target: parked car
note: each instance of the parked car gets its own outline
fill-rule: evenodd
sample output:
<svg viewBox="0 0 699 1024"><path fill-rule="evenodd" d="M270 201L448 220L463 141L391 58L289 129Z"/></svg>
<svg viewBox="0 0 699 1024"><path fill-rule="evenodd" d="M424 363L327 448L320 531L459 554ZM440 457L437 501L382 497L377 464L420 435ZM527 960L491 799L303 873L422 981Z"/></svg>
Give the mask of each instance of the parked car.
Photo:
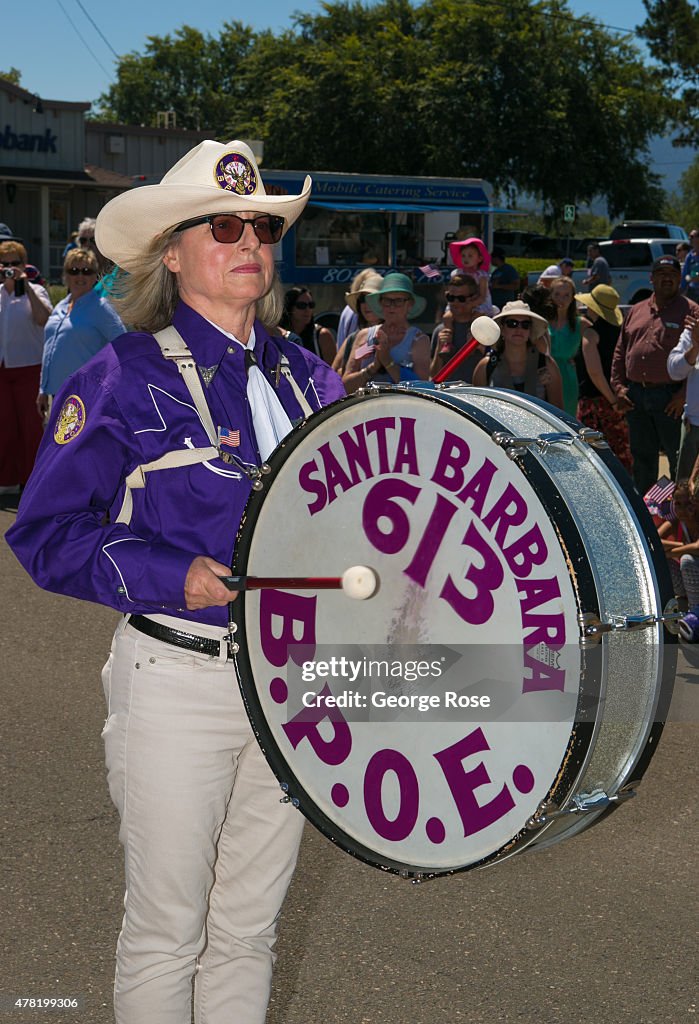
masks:
<svg viewBox="0 0 699 1024"><path fill-rule="evenodd" d="M601 255L606 259L611 271L611 283L619 294L622 305L630 305L649 297L652 292L650 277L652 264L659 257L665 255L675 255L676 240L665 238L651 239L645 238L605 240L599 243ZM573 274L573 280L579 290L582 282L587 275L587 270L576 270ZM528 273L528 283L535 285L544 266L542 263L541 270Z"/></svg>
<svg viewBox="0 0 699 1024"><path fill-rule="evenodd" d="M592 242L596 242L597 238L557 237L534 236L527 247L525 256L529 258L541 258L554 261L568 255L575 260L585 260L587 252L587 246Z"/></svg>
<svg viewBox="0 0 699 1024"><path fill-rule="evenodd" d="M659 221L624 221L613 228L610 234L610 240L649 238L657 239L662 238L671 238L679 241L688 239L687 232L681 226Z"/></svg>
<svg viewBox="0 0 699 1024"><path fill-rule="evenodd" d="M525 258L540 258L548 260L549 262L562 254L564 250L561 250L559 240L556 238L540 235L536 235L531 238L526 247L524 254Z"/></svg>
<svg viewBox="0 0 699 1024"><path fill-rule="evenodd" d="M493 244L502 248L505 252L506 256L523 257L527 247L532 238L537 237L533 232L513 230L496 229L493 234Z"/></svg>

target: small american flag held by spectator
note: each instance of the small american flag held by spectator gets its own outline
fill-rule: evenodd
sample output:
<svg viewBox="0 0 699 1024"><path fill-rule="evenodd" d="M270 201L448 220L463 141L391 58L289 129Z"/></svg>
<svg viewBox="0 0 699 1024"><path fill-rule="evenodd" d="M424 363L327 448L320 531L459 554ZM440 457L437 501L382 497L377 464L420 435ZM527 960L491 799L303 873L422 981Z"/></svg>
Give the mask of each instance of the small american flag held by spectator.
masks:
<svg viewBox="0 0 699 1024"><path fill-rule="evenodd" d="M219 447L228 447L235 448L240 446L240 430L232 430L227 428L219 427L218 431Z"/></svg>
<svg viewBox="0 0 699 1024"><path fill-rule="evenodd" d="M418 268L423 274L425 276L432 279L439 278L442 276L441 272L437 269L428 264Z"/></svg>
<svg viewBox="0 0 699 1024"><path fill-rule="evenodd" d="M670 481L668 477L663 476L652 486L644 496L644 501L650 513L655 516L667 517L670 513L672 496L674 492L675 486L674 482Z"/></svg>

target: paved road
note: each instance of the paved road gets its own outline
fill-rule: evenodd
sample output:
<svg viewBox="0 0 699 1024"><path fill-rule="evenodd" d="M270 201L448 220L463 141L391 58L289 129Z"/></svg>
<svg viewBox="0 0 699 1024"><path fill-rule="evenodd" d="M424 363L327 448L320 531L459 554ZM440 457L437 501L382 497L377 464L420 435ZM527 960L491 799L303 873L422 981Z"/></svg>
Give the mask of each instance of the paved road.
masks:
<svg viewBox="0 0 699 1024"><path fill-rule="evenodd" d="M674 719L667 728L638 796L602 825L548 851L518 856L498 867L414 886L351 859L307 826L300 862L284 912L269 1024L492 1024L679 1024L696 1019L698 827L699 651L681 654ZM108 610L40 592L24 575L4 544L0 544L0 604L3 624L0 657L2 721L0 736L2 874L0 996L83 996L85 1006L78 1014L0 1013L2 1021L66 1021L109 1024L113 951L120 921L121 865L116 816L106 794L100 736L104 710L99 676L117 615ZM2 533L12 520L11 512L0 511Z"/></svg>

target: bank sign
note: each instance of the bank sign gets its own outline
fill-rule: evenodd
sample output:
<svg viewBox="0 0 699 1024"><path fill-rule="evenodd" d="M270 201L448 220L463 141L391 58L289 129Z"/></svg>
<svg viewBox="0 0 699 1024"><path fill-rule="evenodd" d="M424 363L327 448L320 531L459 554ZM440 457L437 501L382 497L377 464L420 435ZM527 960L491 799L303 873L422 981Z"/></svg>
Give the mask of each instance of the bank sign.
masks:
<svg viewBox="0 0 699 1024"><path fill-rule="evenodd" d="M57 136L48 128L41 134L15 133L9 125L5 125L4 131L0 136L0 148L6 150L15 150L25 152L56 153Z"/></svg>

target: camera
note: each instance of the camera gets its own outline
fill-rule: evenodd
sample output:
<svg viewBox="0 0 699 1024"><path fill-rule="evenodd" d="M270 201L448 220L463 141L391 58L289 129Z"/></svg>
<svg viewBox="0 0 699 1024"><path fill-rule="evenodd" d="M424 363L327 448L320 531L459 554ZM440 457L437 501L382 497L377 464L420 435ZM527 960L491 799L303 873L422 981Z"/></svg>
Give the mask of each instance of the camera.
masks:
<svg viewBox="0 0 699 1024"><path fill-rule="evenodd" d="M18 276L18 272L15 268L5 267L0 269L0 277L7 279L15 279L14 293L15 297L21 297L25 295L25 286L23 278Z"/></svg>

